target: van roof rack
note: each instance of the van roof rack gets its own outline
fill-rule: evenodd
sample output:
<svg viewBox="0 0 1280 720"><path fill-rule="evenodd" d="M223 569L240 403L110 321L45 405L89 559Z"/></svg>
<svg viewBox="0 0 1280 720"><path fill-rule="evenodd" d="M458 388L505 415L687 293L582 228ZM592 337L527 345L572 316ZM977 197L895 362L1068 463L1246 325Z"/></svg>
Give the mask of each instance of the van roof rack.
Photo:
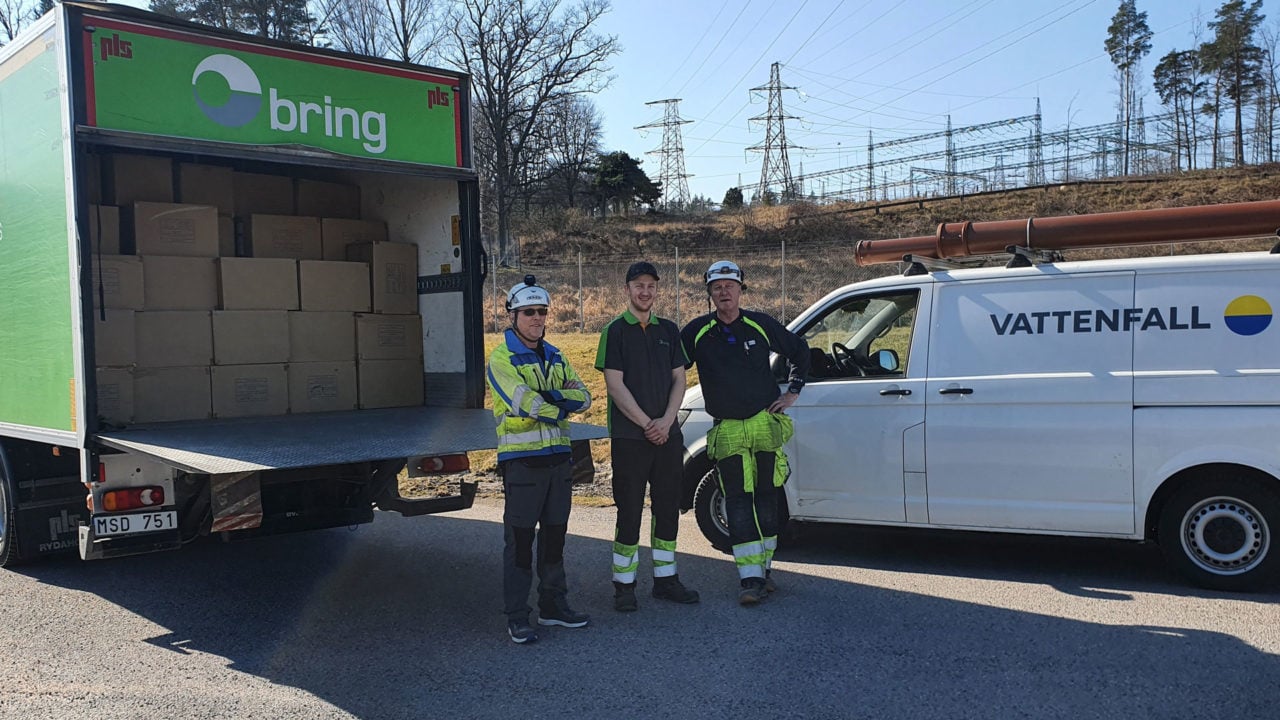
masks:
<svg viewBox="0 0 1280 720"><path fill-rule="evenodd" d="M949 260L910 254L904 254L901 261L909 266L902 273L906 276L920 275L939 270L949 270L960 269L971 265L967 265Z"/></svg>
<svg viewBox="0 0 1280 720"><path fill-rule="evenodd" d="M1005 268L1029 267L1034 264L1062 262L1063 258L1061 252L1057 251L1012 245L1007 245L1004 251L1011 256Z"/></svg>

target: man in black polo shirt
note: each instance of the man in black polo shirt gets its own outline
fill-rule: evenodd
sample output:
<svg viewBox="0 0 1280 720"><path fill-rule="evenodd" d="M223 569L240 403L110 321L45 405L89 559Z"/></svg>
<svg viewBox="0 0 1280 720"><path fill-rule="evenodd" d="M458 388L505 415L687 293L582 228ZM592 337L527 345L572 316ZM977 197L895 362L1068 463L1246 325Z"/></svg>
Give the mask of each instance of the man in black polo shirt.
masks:
<svg viewBox="0 0 1280 720"><path fill-rule="evenodd" d="M629 307L601 332L595 366L604 373L609 398L608 409L613 475L613 492L618 515L613 546L613 581L615 588L615 610L626 612L638 609L635 591L641 517L647 484L650 489L652 510L651 541L654 574L653 597L683 603L698 603L699 595L679 582L675 557L682 467L683 440L676 418L685 388L685 366L687 362L676 324L652 313L659 277L652 263L641 261L630 266L624 281Z"/></svg>

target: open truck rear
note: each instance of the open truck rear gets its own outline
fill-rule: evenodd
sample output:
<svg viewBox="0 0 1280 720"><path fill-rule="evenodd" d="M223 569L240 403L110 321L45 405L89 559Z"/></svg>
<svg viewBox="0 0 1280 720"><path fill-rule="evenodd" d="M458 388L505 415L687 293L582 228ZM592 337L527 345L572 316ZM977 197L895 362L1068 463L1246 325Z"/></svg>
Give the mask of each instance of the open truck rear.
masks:
<svg viewBox="0 0 1280 720"><path fill-rule="evenodd" d="M233 538L368 522L377 508L420 514L469 508L475 486L464 482L449 498L401 499L396 476L404 467L451 468L463 451L494 446L492 415L483 409L481 293L485 263L479 239L477 178L471 161L467 76L215 31L127 7L66 3L56 7L0 52L0 564L77 549L87 559L167 549L211 533Z"/></svg>

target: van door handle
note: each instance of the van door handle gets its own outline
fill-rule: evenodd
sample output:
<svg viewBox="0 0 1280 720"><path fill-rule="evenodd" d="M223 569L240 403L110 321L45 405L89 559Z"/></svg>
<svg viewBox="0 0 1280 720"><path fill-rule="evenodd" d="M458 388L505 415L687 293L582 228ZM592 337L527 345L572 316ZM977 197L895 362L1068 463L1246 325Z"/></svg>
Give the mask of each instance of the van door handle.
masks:
<svg viewBox="0 0 1280 720"><path fill-rule="evenodd" d="M912 394L912 390L905 388L887 388L879 391L880 396L908 396Z"/></svg>
<svg viewBox="0 0 1280 720"><path fill-rule="evenodd" d="M950 387L948 388L943 388L939 390L939 394L944 395L958 394L963 395L968 395L973 393L973 388L955 387Z"/></svg>

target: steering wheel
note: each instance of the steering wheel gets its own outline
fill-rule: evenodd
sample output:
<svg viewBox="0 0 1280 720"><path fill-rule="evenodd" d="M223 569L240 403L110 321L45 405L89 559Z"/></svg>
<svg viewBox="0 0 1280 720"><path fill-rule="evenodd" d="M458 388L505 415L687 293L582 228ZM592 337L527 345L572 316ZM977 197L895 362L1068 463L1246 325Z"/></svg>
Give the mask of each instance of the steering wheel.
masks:
<svg viewBox="0 0 1280 720"><path fill-rule="evenodd" d="M856 361L852 352L848 347L838 342L833 342L831 346L831 352L832 358L835 364L840 371L845 374L861 376L865 376L865 371Z"/></svg>

